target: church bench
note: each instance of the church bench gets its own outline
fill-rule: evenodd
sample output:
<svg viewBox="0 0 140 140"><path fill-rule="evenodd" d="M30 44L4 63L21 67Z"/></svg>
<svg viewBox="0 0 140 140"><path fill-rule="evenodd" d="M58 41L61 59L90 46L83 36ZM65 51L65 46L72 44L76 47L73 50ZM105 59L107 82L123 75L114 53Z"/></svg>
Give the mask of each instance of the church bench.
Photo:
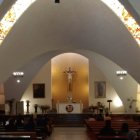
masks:
<svg viewBox="0 0 140 140"><path fill-rule="evenodd" d="M127 136L97 136L97 140L109 140L107 139L112 140L116 140L114 139L122 140L126 140L127 138Z"/></svg>
<svg viewBox="0 0 140 140"><path fill-rule="evenodd" d="M128 123L129 126L140 126L139 122L133 121L126 121L128 120L120 121L112 121L111 119L111 125L114 126L121 126L123 122L124 123ZM105 122L106 121L93 121L85 120L85 124L90 127L93 126L104 126Z"/></svg>
<svg viewBox="0 0 140 140"><path fill-rule="evenodd" d="M105 123L105 121L91 121L85 120L85 123L87 127L87 130L93 132L95 134L99 134L100 130L104 127ZM136 130L140 129L140 127L139 122L131 121L126 122L128 121L118 121L114 120L116 121L111 121L112 123L112 125L111 125L114 130L116 130L117 133L121 128L122 123L127 122L129 126L130 129L132 130Z"/></svg>
<svg viewBox="0 0 140 140"><path fill-rule="evenodd" d="M97 136L97 140L127 140L128 139L127 136ZM140 140L140 139L139 135L136 139L136 140Z"/></svg>
<svg viewBox="0 0 140 140"><path fill-rule="evenodd" d="M138 124L140 123L132 120L131 121L129 120L111 120L112 124L118 124L127 123L132 125L134 124ZM92 124L97 123L101 125L105 123L105 121L91 121L87 119L86 118L85 123L89 124L88 123Z"/></svg>
<svg viewBox="0 0 140 140"><path fill-rule="evenodd" d="M35 132L36 134L37 139L41 139L40 138L48 135L48 137L51 133L52 132L48 132L47 129L46 129L43 127L38 127L36 126L34 130L30 131L31 132ZM12 131L13 132L17 132L18 134L18 132L20 133L23 132L21 133L28 132L25 128L24 130L24 127L18 127L17 129L13 130L8 130L4 127L1 127L0 130L0 136L2 132L2 134L5 133L10 133Z"/></svg>
<svg viewBox="0 0 140 140"><path fill-rule="evenodd" d="M31 140L30 136L20 136L6 135L0 135L0 140Z"/></svg>
<svg viewBox="0 0 140 140"><path fill-rule="evenodd" d="M36 140L37 139L36 132L25 132L21 131L23 132L15 131L17 132L13 131L15 132L0 132L0 137L6 136L29 136L31 140ZM23 138L24 138L25 137L23 137Z"/></svg>

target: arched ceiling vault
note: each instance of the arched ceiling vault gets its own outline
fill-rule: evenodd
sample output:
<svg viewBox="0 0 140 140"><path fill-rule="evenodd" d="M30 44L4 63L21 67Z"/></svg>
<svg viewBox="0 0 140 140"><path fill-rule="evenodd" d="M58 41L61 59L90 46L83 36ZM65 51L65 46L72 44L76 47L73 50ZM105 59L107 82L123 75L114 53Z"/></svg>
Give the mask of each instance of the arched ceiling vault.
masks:
<svg viewBox="0 0 140 140"><path fill-rule="evenodd" d="M140 77L139 73L140 69L140 50L138 46L133 38L125 27L115 14L105 5L101 1L97 0L74 0L70 1L64 0L59 4L55 4L53 0L42 0L40 1L36 1L21 17L17 22L8 35L4 41L0 49L0 65L2 68L0 71L0 82L5 81L11 73L15 70L20 68L24 66L33 59L38 56L49 51L62 50L76 49L89 50L93 52L96 52L108 58L120 66L128 71L139 83Z"/></svg>
<svg viewBox="0 0 140 140"><path fill-rule="evenodd" d="M20 70L25 72L25 76L22 79L22 83L25 83L23 84L17 84L12 76L5 82L5 92L6 100L11 99L11 97L16 99L19 100L21 99L22 95L29 85L34 77L38 72L43 65L47 63L50 59L60 54L70 52L79 53L79 54L84 56L89 59L90 63L94 63L102 72L105 75L107 82L111 83L115 90L118 94L123 102L126 108L127 108L127 98L132 97L136 98L137 82L129 75L126 76L124 80L120 81L116 74L115 75L116 70L121 69L121 68L106 58L98 54L91 51L71 49L67 50L59 50L45 53L40 56L36 58L30 63L21 69ZM91 88L90 90L91 85L89 88L89 92L93 92ZM93 67L91 64L90 67ZM130 85L132 86L127 86Z"/></svg>

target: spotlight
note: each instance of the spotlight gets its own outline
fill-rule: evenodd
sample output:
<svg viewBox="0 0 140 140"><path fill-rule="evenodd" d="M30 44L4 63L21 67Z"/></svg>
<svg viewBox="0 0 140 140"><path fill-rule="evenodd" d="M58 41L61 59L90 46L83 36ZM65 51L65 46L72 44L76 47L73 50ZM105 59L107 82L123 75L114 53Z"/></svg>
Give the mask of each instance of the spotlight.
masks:
<svg viewBox="0 0 140 140"><path fill-rule="evenodd" d="M21 82L21 78L24 76L24 72L13 72L13 76L16 78L16 82L19 83Z"/></svg>
<svg viewBox="0 0 140 140"><path fill-rule="evenodd" d="M120 80L123 80L126 75L127 75L127 71L123 70L120 70L116 71L116 73L117 77L118 76Z"/></svg>

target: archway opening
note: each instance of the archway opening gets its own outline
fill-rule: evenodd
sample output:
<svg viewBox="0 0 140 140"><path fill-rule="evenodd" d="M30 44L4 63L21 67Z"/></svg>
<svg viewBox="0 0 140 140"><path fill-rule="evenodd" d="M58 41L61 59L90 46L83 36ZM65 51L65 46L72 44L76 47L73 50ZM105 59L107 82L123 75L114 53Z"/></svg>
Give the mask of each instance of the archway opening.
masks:
<svg viewBox="0 0 140 140"><path fill-rule="evenodd" d="M52 78L51 89L52 93L53 105L55 106L57 102L67 102L70 100L73 102L82 102L84 107L88 107L89 103L88 99L89 87L89 63L87 58L79 54L73 53L65 53L54 57L51 61L51 72Z"/></svg>

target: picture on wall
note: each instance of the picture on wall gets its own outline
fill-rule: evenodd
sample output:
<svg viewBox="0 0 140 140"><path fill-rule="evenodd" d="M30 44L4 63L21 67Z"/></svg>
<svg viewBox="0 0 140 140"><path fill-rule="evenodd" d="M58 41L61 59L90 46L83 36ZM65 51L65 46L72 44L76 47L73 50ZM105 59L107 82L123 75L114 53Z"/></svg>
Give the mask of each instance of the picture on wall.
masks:
<svg viewBox="0 0 140 140"><path fill-rule="evenodd" d="M43 83L34 83L33 86L33 97L36 98L45 98L45 84Z"/></svg>
<svg viewBox="0 0 140 140"><path fill-rule="evenodd" d="M95 91L95 98L105 98L106 96L106 82L104 81L95 81L94 85Z"/></svg>

